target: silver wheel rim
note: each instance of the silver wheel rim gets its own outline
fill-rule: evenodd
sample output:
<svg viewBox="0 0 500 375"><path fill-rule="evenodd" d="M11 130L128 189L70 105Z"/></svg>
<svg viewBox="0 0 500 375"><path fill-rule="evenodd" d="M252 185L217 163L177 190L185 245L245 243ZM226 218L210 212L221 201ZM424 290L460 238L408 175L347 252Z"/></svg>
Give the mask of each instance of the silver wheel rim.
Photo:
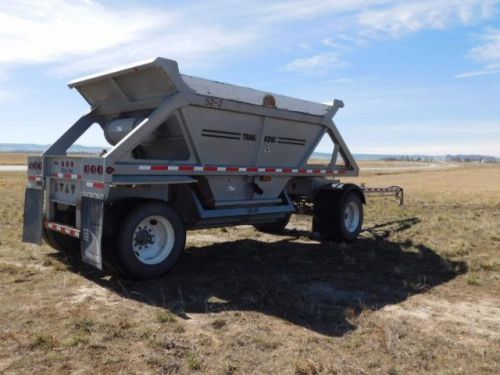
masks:
<svg viewBox="0 0 500 375"><path fill-rule="evenodd" d="M344 225L347 231L352 233L356 230L359 224L360 218L360 210L358 205L354 201L350 201L346 206L344 213Z"/></svg>
<svg viewBox="0 0 500 375"><path fill-rule="evenodd" d="M138 260L143 263L149 265L155 265L160 263L168 257L172 251L174 245L175 237L173 226L168 219L162 216L154 215L146 218L138 224L134 231L132 242L133 251Z"/></svg>

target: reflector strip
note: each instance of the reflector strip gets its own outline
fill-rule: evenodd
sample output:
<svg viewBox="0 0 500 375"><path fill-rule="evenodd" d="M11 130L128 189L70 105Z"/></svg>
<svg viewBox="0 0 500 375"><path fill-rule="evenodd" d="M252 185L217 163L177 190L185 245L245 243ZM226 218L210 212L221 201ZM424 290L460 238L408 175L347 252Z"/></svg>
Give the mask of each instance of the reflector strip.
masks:
<svg viewBox="0 0 500 375"><path fill-rule="evenodd" d="M105 184L102 182L86 182L86 186L90 188L103 189L105 188Z"/></svg>
<svg viewBox="0 0 500 375"><path fill-rule="evenodd" d="M28 180L31 181L40 182L42 180L42 176L40 176L28 175Z"/></svg>
<svg viewBox="0 0 500 375"><path fill-rule="evenodd" d="M139 165L138 168L141 171L171 171L194 172L239 172L246 173L250 172L255 173L271 173L294 174L304 174L323 175L344 174L348 171L345 169L319 169L299 168L301 169L293 168L277 168L269 167L265 168L228 166L224 167L218 166L195 166L189 165L185 166L153 165Z"/></svg>
<svg viewBox="0 0 500 375"><path fill-rule="evenodd" d="M56 231L73 237L78 238L80 237L80 230L76 229L76 228L56 223L52 222L48 222L46 221L44 226L48 229Z"/></svg>
<svg viewBox="0 0 500 375"><path fill-rule="evenodd" d="M80 174L62 173L52 173L52 177L68 180L79 180L81 179L81 175Z"/></svg>

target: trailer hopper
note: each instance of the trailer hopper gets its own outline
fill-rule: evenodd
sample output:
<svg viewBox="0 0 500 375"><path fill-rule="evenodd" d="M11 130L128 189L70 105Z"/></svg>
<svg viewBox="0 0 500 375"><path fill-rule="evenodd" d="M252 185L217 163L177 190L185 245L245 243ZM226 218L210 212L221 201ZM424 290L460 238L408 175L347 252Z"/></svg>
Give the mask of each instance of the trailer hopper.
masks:
<svg viewBox="0 0 500 375"><path fill-rule="evenodd" d="M356 176L359 169L331 118L344 104L336 99L331 106L181 74L175 61L159 58L153 60L72 81L69 86L76 89L90 105L90 111L77 121L39 157L30 157L26 192L23 241L40 244L42 237L52 246L62 251L81 254L83 261L102 269L103 259L124 274L138 278L156 277L172 267L183 248L187 229L252 223L258 230L278 232L284 229L292 213L311 213L314 230L324 237L336 240L354 240L362 226L364 195L357 185L340 183L338 176ZM67 151L89 127L98 123L111 147L104 154L92 156L71 156ZM308 164L316 147L325 135L331 138L333 148L330 159L321 166Z"/></svg>

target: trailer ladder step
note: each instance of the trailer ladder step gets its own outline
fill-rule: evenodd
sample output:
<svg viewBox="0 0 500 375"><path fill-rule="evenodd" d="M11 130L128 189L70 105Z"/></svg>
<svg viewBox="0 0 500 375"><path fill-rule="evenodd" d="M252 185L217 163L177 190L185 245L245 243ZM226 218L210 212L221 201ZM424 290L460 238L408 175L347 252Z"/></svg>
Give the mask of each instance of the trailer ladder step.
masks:
<svg viewBox="0 0 500 375"><path fill-rule="evenodd" d="M76 238L80 238L80 230L76 228L58 223L45 221L45 227L48 229L59 232L63 234L71 236Z"/></svg>

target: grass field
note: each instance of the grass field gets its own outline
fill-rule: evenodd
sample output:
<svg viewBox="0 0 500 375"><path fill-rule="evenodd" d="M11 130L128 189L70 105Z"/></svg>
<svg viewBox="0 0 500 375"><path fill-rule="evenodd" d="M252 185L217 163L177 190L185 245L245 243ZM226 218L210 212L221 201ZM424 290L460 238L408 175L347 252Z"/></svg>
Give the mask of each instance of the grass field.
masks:
<svg viewBox="0 0 500 375"><path fill-rule="evenodd" d="M406 190L406 205L400 208L394 199L369 197L366 209L364 230L359 241L347 244L320 243L308 235L309 218L295 216L283 236L264 235L247 226L189 232L186 251L170 274L160 279L144 282L132 282L82 266L72 266L58 253L46 246L38 247L20 243L25 175L18 173L0 173L0 374L57 373L189 374L194 373L225 374L496 374L500 373L500 167L477 165L465 167L365 173L353 181L371 186L402 185Z"/></svg>
<svg viewBox="0 0 500 375"><path fill-rule="evenodd" d="M22 153L0 152L0 165L26 165L28 156L34 155L35 154Z"/></svg>

